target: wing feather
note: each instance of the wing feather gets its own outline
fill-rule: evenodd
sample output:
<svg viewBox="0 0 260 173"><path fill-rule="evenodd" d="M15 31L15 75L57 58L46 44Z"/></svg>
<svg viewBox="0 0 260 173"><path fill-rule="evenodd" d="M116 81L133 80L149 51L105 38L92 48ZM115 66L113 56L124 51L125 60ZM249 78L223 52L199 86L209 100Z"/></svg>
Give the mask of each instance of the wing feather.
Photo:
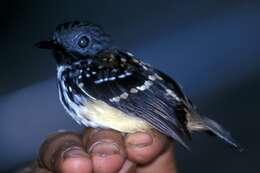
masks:
<svg viewBox="0 0 260 173"><path fill-rule="evenodd" d="M183 134L187 133L187 130L185 122L185 114L180 115L177 111L186 105L186 98L178 84L168 76L157 70L137 60L132 56L123 52L117 52L116 57L121 59L123 58L129 64L128 71L124 70L116 63L110 63L111 65L105 68L108 72L96 75L103 77L104 81L98 84L93 81L97 80L93 78L88 78L84 76L80 79L74 79L78 84L83 83L81 89L95 98L103 101L109 105L114 107L131 116L135 116L143 119L152 125L156 129L177 141L187 148L188 148L183 139ZM118 71L113 78L115 80L106 80L111 77L111 71L115 69ZM177 95L174 97L166 91L169 90ZM151 79L151 76L158 77L155 79ZM103 57L108 55L99 55ZM97 73L101 73L98 70ZM133 89L136 92L132 92Z"/></svg>

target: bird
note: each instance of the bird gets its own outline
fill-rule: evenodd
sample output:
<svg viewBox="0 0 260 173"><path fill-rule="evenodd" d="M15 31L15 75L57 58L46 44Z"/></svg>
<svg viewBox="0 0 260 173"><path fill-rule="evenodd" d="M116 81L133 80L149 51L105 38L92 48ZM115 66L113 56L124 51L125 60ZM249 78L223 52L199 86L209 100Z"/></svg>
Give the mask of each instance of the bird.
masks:
<svg viewBox="0 0 260 173"><path fill-rule="evenodd" d="M111 129L125 133L147 132L152 130L156 130L181 144L185 148L190 149L184 139L191 139L193 132L205 132L218 137L235 149L241 150L241 148L236 142L228 131L215 121L205 116L201 115L196 107L189 98L184 93L182 88L175 80L165 73L144 62L130 52L115 45L110 36L101 26L87 21L84 22L75 20L66 22L58 25L53 33L52 38L36 43L36 47L51 50L57 65L57 78L59 98L63 106L70 116L79 124L85 125L86 127Z"/></svg>

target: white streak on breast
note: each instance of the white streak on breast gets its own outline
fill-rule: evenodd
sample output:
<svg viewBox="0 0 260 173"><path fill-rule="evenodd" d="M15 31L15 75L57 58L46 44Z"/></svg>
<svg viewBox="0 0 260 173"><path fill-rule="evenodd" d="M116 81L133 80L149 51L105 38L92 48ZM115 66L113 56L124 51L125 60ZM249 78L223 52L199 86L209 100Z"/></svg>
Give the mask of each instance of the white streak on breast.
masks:
<svg viewBox="0 0 260 173"><path fill-rule="evenodd" d="M59 98L63 106L70 116L79 124L83 124L86 126L97 127L97 125L93 122L91 122L79 113L80 107L69 98L67 91L67 87L64 82L64 79L62 79L62 75L65 70L71 68L68 66L59 66L57 69L57 76L59 84L58 87L59 94ZM75 99L84 103L87 97L92 100L96 100L87 93L83 90L82 90L86 96L86 98L74 95ZM65 103L65 102L69 105L70 109L66 106ZM63 101L62 97L63 95L64 99ZM71 109L75 111L74 112L70 110Z"/></svg>

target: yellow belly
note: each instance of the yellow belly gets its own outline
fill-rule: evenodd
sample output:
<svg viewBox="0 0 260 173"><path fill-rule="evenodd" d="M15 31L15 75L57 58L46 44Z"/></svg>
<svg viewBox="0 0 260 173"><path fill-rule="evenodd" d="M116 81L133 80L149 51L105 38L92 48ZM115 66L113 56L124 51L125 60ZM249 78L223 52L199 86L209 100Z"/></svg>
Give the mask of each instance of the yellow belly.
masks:
<svg viewBox="0 0 260 173"><path fill-rule="evenodd" d="M92 102L87 102L84 104L86 105L81 107L81 112L79 113L89 120L96 123L97 124L104 127L109 128L120 131L120 132L131 133L146 131L149 131L151 128L150 124L143 120L137 117L131 116L109 105L102 101L90 101Z"/></svg>

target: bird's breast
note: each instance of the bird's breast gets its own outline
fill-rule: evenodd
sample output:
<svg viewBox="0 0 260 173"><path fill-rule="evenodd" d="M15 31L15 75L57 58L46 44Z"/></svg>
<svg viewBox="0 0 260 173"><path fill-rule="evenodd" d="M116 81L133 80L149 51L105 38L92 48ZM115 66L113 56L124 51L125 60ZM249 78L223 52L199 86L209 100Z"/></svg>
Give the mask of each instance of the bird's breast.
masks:
<svg viewBox="0 0 260 173"><path fill-rule="evenodd" d="M95 101L87 102L80 109L80 114L91 121L94 122L102 127L110 128L116 130L121 131L119 132L131 133L150 130L151 128L150 124L145 121L142 119L135 116L129 115L109 105L102 101L98 100Z"/></svg>

